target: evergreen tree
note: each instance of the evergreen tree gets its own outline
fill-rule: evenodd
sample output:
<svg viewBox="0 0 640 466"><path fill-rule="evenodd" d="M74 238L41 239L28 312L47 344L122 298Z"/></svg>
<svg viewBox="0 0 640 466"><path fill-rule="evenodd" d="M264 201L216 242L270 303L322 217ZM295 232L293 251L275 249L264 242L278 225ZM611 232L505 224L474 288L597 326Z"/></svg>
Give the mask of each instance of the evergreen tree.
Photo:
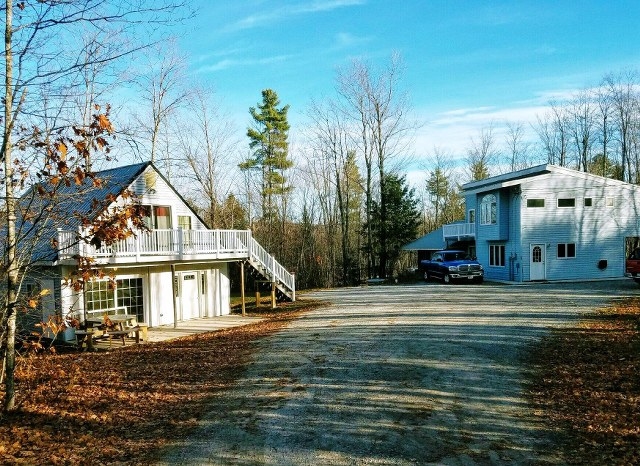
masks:
<svg viewBox="0 0 640 466"><path fill-rule="evenodd" d="M386 209L382 209L378 202L374 202L371 228L376 239L373 253L377 257L379 277L383 278L392 275L394 266L398 258L403 245L416 238L420 221L419 203L415 195L415 191L407 186L405 177L392 174L386 174L384 188L385 192L383 197L386 204ZM387 239L385 248L379 248L380 242L376 240L384 235Z"/></svg>
<svg viewBox="0 0 640 466"><path fill-rule="evenodd" d="M247 135L250 140L249 146L253 152L251 157L239 165L242 170L257 168L261 169L262 175L262 186L261 191L263 219L269 221L277 218L277 211L273 196L285 195L291 188L287 186L284 171L292 167L293 163L288 157L288 132L290 128L287 117L289 105L278 108L280 102L276 92L270 89L262 90L262 103L256 108L250 106L250 113L253 119L254 126L247 129Z"/></svg>

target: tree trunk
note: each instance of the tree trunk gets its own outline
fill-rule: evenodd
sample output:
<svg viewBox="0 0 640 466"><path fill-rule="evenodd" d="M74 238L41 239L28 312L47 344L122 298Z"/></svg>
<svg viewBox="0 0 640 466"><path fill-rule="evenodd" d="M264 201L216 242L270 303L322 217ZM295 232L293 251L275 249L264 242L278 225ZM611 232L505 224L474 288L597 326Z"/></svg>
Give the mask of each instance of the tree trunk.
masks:
<svg viewBox="0 0 640 466"><path fill-rule="evenodd" d="M6 206L7 240L6 260L7 268L7 292L4 318L7 324L4 344L5 348L5 390L4 411L11 411L15 406L15 353L16 311L15 307L17 296L18 272L16 257L16 208L12 181L13 169L12 165L11 142L13 97L12 22L12 2L6 2L5 45L5 60L6 64L5 77L5 105L4 120L3 151L5 166L5 186Z"/></svg>

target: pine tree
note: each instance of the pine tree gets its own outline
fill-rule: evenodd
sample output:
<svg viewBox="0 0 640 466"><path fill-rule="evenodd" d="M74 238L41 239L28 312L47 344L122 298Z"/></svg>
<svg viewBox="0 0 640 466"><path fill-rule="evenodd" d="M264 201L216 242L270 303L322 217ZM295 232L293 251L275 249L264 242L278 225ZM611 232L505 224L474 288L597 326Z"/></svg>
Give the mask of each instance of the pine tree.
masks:
<svg viewBox="0 0 640 466"><path fill-rule="evenodd" d="M239 165L242 170L257 168L261 169L262 180L261 194L263 219L270 222L277 218L277 212L274 197L286 194L291 188L287 185L284 171L292 167L293 163L288 157L288 132L290 127L287 118L289 104L279 108L280 102L276 92L270 89L262 90L262 103L256 108L251 106L250 111L255 126L247 129L247 135L250 140L250 148L253 152L251 157Z"/></svg>
<svg viewBox="0 0 640 466"><path fill-rule="evenodd" d="M375 242L378 246L373 252L377 257L379 277L384 278L392 275L394 266L399 256L402 245L412 241L417 236L420 215L418 207L418 201L415 196L415 191L407 186L405 178L394 174L386 174L384 183L386 208L382 210L379 203L373 202L372 229ZM384 235L387 239L386 248L381 248L379 238Z"/></svg>

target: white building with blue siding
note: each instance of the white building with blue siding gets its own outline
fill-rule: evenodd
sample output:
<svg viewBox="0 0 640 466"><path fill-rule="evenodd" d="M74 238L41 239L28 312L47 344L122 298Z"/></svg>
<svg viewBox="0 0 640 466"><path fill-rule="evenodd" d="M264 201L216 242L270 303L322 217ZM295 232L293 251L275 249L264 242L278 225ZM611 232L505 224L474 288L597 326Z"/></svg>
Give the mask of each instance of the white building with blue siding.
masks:
<svg viewBox="0 0 640 466"><path fill-rule="evenodd" d="M640 237L640 186L552 165L547 164L468 183L462 186L466 204L465 224L444 225L443 231L444 239L449 243L467 239L475 246L473 252L484 267L486 279L513 281L545 281L617 278L625 275L626 239Z"/></svg>

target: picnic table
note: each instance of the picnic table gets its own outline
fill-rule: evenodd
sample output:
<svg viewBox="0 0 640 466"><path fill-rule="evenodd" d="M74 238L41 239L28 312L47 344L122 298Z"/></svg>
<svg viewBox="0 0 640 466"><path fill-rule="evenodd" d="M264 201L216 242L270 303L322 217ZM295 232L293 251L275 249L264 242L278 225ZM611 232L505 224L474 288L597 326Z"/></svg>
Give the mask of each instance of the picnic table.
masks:
<svg viewBox="0 0 640 466"><path fill-rule="evenodd" d="M113 338L120 338L124 347L126 345L125 338L130 335L134 337L136 345L140 343L140 335L141 331L143 341L148 341L148 325L145 323L138 323L136 315L111 315L105 314L104 320L89 319L85 320L85 329L76 330L76 339L78 347L81 351L85 343L88 351L94 350L94 339L101 338L108 338L110 349L111 347Z"/></svg>

